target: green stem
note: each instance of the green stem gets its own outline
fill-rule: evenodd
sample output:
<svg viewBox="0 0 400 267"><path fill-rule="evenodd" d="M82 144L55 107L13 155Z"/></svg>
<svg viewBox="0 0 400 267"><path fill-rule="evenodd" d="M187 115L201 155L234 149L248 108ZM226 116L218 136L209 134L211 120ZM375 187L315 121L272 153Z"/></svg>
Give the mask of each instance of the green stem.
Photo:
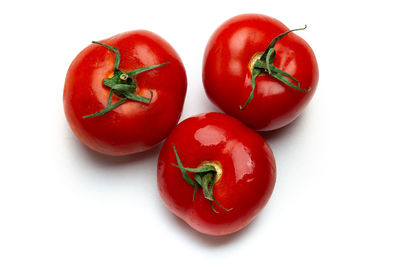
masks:
<svg viewBox="0 0 400 267"><path fill-rule="evenodd" d="M127 72L125 72L119 69L120 59L121 61L121 55L118 49L103 43L93 41L93 43L105 47L115 53L114 66L114 72L112 77L103 79L103 83L106 87L110 88L110 91L106 107L102 110L93 114L84 116L81 118L88 118L95 117L103 115L119 106L129 100L135 101L147 104L151 103L153 96L153 91L149 89L151 95L150 98L144 97L139 95L135 93L138 87L135 77L137 74L157 68L167 64L169 64L169 62L151 66L147 66L140 68ZM113 93L122 99L115 103L111 103Z"/></svg>
<svg viewBox="0 0 400 267"><path fill-rule="evenodd" d="M275 47L276 43L287 35L292 32L301 30L305 30L307 26L305 24L305 27L296 29L290 30L279 35L273 39L270 43L267 48L261 56L255 63L252 70L252 90L244 106L239 106L242 111L250 103L254 96L256 78L261 74L264 73L276 79L290 87L298 91L305 92L309 92L312 88L306 89L301 89L299 81L289 74L278 68L273 65L273 61L276 55ZM296 84L295 84L288 79L294 80Z"/></svg>
<svg viewBox="0 0 400 267"><path fill-rule="evenodd" d="M213 201L224 210L229 211L233 209L227 209L222 206L214 197L213 193L213 189L216 182L216 170L214 166L208 165L196 168L186 168L183 166L176 149L175 145L172 145L177 162L177 164L171 164L180 169L183 178L189 185L194 187L193 201L195 201L195 196L200 186L202 189L204 198L210 201L211 209L216 213L218 213L213 206ZM193 173L194 179L190 178L189 174L187 172Z"/></svg>

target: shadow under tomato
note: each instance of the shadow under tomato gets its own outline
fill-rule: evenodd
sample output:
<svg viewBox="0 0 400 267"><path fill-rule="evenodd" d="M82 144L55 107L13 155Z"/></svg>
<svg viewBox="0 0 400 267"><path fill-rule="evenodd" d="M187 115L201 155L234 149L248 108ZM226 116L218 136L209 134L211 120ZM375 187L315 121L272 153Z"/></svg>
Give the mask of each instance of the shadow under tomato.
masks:
<svg viewBox="0 0 400 267"><path fill-rule="evenodd" d="M305 120L307 116L306 111L305 111L297 118L291 123L279 129L270 131L258 132L268 143L271 143L280 142L290 138L290 136L301 130L301 129L304 125Z"/></svg>
<svg viewBox="0 0 400 267"><path fill-rule="evenodd" d="M102 168L117 167L122 165L131 164L139 164L144 161L148 160L153 157L155 161L157 161L158 155L161 148L161 143L148 150L134 154L125 156L111 156L100 153L92 150L83 144L79 142L78 149L79 151L85 158L87 160L98 166L101 166Z"/></svg>
<svg viewBox="0 0 400 267"><path fill-rule="evenodd" d="M180 231L185 236L192 240L196 241L202 245L209 247L219 247L228 245L233 243L245 237L245 236L250 236L249 232L250 233L253 229L255 224L257 224L257 217L248 225L242 229L234 233L222 236L214 236L203 234L197 231L191 227L184 221L170 212L166 207L161 207L164 211L165 215L176 227L176 231Z"/></svg>

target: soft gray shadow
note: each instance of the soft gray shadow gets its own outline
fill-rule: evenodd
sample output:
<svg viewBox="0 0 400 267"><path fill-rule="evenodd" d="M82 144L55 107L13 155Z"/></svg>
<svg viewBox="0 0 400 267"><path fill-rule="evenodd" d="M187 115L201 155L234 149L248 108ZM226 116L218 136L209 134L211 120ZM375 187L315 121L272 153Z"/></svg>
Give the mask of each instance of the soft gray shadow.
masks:
<svg viewBox="0 0 400 267"><path fill-rule="evenodd" d="M207 114L209 112L216 112L223 113L223 111L217 107L214 103L211 102L211 99L210 101L206 95L205 96L205 100L206 98L205 102L204 107L205 105L205 110L207 110Z"/></svg>
<svg viewBox="0 0 400 267"><path fill-rule="evenodd" d="M177 229L177 231L182 231L184 236L190 238L188 239L194 240L200 244L207 247L219 247L228 245L238 241L242 239L246 236L250 236L249 232L250 233L253 229L255 224L257 224L257 218L247 226L237 232L228 235L222 236L214 236L203 234L195 230L191 227L185 222L181 219L176 216L172 213L164 206L159 208L164 210L165 216Z"/></svg>
<svg viewBox="0 0 400 267"><path fill-rule="evenodd" d="M107 155L94 151L87 147L83 144L79 142L78 149L80 154L81 154L89 161L96 165L103 167L115 167L123 165L142 162L148 159L154 157L156 161L158 156L161 149L162 143L161 143L146 151L140 152L135 154L124 156L111 156Z"/></svg>
<svg viewBox="0 0 400 267"><path fill-rule="evenodd" d="M277 130L260 132L258 133L268 142L277 142L290 138L290 136L301 130L307 116L306 112L303 112L300 116L291 123Z"/></svg>

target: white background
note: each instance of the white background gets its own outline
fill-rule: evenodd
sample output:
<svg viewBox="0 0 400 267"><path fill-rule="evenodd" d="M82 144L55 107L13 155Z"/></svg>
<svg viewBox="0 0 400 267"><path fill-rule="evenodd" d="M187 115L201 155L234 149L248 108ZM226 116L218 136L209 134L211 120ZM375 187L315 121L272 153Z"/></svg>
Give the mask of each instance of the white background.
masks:
<svg viewBox="0 0 400 267"><path fill-rule="evenodd" d="M399 31L400 21L396 1L216 1L81 1L9 1L1 3L0 75L1 79L0 130L1 169L0 186L0 266L165 266L222 266L386 266L400 266L400 156L399 105L400 97L399 74L400 50ZM263 13L279 19L291 29L308 24L308 30L298 33L313 47L319 63L320 80L315 97L300 118L284 129L264 135L275 153L278 171L276 187L270 202L253 223L238 233L223 237L210 237L197 233L170 213L163 205L156 187L156 163L160 146L142 154L121 158L111 158L88 150L74 137L63 115L62 94L65 75L69 65L78 52L94 40L100 40L128 30L147 29L155 32L171 43L181 56L187 71L188 90L182 118L217 109L206 99L201 80L202 55L208 38L222 22L235 15L250 12Z"/></svg>

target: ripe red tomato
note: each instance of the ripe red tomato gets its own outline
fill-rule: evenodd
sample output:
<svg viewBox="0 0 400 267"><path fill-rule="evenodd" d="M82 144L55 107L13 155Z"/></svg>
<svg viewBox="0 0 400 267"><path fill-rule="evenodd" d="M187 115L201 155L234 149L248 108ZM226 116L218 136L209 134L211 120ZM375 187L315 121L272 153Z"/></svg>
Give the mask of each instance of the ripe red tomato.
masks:
<svg viewBox="0 0 400 267"><path fill-rule="evenodd" d="M287 34L288 28L278 20L267 16L254 14L246 14L234 17L224 23L214 32L207 45L204 56L203 67L203 84L209 98L223 111L237 118L254 129L265 131L277 129L290 123L300 114L311 99L316 89L319 74L316 58L310 46L301 38L292 32ZM250 96L254 88L254 97Z"/></svg>
<svg viewBox="0 0 400 267"><path fill-rule="evenodd" d="M110 155L126 155L146 150L162 141L177 124L181 114L186 93L187 81L184 67L178 55L169 43L152 32L140 30L123 33L100 42L95 42L86 48L74 59L67 73L63 95L65 115L75 135L86 145L96 151Z"/></svg>
<svg viewBox="0 0 400 267"><path fill-rule="evenodd" d="M186 119L177 126L166 140L159 155L158 166L158 187L162 198L169 210L200 232L211 235L225 235L239 230L251 222L266 204L270 197L274 187L276 175L275 161L271 149L262 137L239 121L227 115L219 113L208 113Z"/></svg>

